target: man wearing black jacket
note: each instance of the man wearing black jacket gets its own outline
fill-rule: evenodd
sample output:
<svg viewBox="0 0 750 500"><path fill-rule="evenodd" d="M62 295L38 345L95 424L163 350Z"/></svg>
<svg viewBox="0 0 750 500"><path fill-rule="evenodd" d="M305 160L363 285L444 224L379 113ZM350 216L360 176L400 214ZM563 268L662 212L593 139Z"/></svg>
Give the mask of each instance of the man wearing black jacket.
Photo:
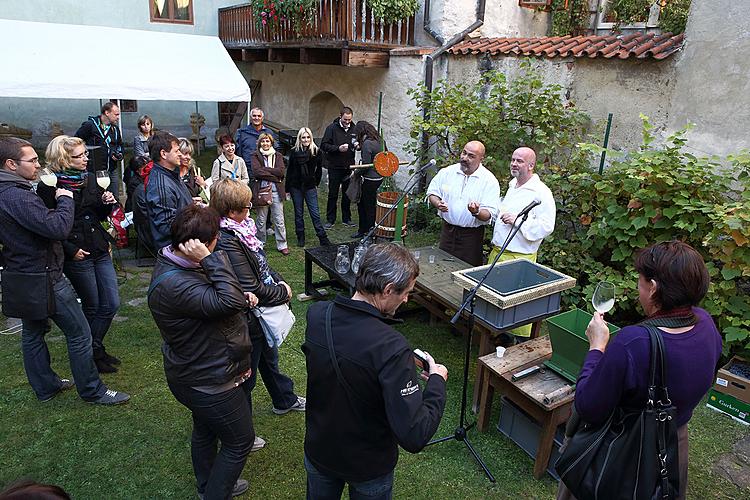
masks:
<svg viewBox="0 0 750 500"><path fill-rule="evenodd" d="M118 125L120 118L120 109L115 103L107 102L102 106L100 116L90 116L81 125L74 135L84 140L87 146L94 147L88 169L90 173L96 170L108 170L111 182L109 191L119 198L119 191L120 175L117 169L119 161L123 159L123 141Z"/></svg>
<svg viewBox="0 0 750 500"><path fill-rule="evenodd" d="M413 454L422 450L437 429L444 410L447 369L425 353L428 369L421 376L427 383L422 389L417 379L413 352L406 339L389 325L395 322L391 318L399 306L407 301L419 271L417 263L406 249L393 244L372 245L366 252L356 279L356 294L350 299L339 296L332 302L316 303L308 309L305 342L302 347L305 354L308 374L305 452L308 500L339 498L346 482L353 497L391 498L394 468L397 462L399 445Z"/></svg>
<svg viewBox="0 0 750 500"><path fill-rule="evenodd" d="M326 154L326 163L328 171L328 185L329 189L326 216L327 222L324 226L325 229L330 229L336 221L336 211L339 189L341 189L341 201L342 223L347 226L355 226L351 221L350 200L346 194L351 171L349 167L354 164L355 150L357 146L355 128L352 122L353 112L351 108L344 106L341 111L340 117L336 118L326 129L321 144L321 148Z"/></svg>
<svg viewBox="0 0 750 500"><path fill-rule="evenodd" d="M30 143L17 137L0 138L0 240L5 267L2 278L3 294L3 311L6 316L21 318L23 322L21 340L24 366L30 385L41 402L49 401L61 392L75 386L81 398L91 403L107 405L121 404L129 400L129 394L109 389L99 378L93 358L91 331L71 284L62 274L64 256L61 241L67 239L73 226L74 205L72 191L57 188L54 195L56 207L49 209L32 189L32 181L39 180L39 158ZM52 369L49 351L45 340L48 318L56 323L65 336L70 366L74 380L62 378ZM40 279L43 286L41 291L35 289ZM44 303L30 306L41 298Z"/></svg>

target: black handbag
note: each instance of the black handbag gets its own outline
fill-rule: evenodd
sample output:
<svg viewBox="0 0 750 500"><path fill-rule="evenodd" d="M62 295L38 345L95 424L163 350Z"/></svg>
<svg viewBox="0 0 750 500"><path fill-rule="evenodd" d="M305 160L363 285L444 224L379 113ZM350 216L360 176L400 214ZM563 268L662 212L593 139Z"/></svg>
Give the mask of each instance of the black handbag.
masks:
<svg viewBox="0 0 750 500"><path fill-rule="evenodd" d="M52 280L48 272L25 273L3 270L0 280L2 291L2 312L7 317L31 320L43 320L55 314L55 299Z"/></svg>
<svg viewBox="0 0 750 500"><path fill-rule="evenodd" d="M618 407L604 424L593 425L582 423L570 439L555 465L555 469L565 485L578 500L599 499L674 499L679 491L678 441L675 420L676 409L670 401L665 383L666 373L663 338L654 325L642 324L649 330L651 349L650 378L646 407L640 410L627 409Z"/></svg>

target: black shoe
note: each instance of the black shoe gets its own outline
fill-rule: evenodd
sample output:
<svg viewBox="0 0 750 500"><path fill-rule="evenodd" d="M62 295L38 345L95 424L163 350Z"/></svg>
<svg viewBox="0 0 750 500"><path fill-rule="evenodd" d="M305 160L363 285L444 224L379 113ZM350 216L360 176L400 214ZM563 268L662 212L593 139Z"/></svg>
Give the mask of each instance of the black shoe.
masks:
<svg viewBox="0 0 750 500"><path fill-rule="evenodd" d="M328 239L327 235L322 235L324 236L320 236L319 239L321 246L331 246L334 244Z"/></svg>
<svg viewBox="0 0 750 500"><path fill-rule="evenodd" d="M94 359L98 373L115 373L119 370L105 361L107 360L103 359Z"/></svg>
<svg viewBox="0 0 750 500"><path fill-rule="evenodd" d="M326 230L330 229L334 226L334 222L326 222L323 226Z"/></svg>
<svg viewBox="0 0 750 500"><path fill-rule="evenodd" d="M104 350L104 354L101 359L107 363L111 365L119 365L121 364L121 360L105 351Z"/></svg>
<svg viewBox="0 0 750 500"><path fill-rule="evenodd" d="M358 225L351 221L346 221L342 224L348 227L355 227Z"/></svg>

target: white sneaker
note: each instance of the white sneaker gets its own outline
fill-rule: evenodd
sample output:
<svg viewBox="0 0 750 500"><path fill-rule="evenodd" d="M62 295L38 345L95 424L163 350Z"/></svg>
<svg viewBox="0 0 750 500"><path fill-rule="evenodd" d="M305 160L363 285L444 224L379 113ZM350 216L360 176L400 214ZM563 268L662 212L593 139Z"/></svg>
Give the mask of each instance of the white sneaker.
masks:
<svg viewBox="0 0 750 500"><path fill-rule="evenodd" d="M256 435L253 445L250 451L255 452L261 449L266 446L266 441L262 438Z"/></svg>
<svg viewBox="0 0 750 500"><path fill-rule="evenodd" d="M306 397L298 396L296 402L290 407L286 409L278 409L274 407L272 409L273 413L277 415L283 415L291 411L297 411L302 412L306 410Z"/></svg>

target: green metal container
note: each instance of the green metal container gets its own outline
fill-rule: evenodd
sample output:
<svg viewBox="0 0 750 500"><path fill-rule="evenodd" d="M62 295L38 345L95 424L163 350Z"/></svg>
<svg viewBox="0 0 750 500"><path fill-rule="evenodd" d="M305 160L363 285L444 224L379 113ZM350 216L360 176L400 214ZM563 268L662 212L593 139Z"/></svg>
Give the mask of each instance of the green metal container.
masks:
<svg viewBox="0 0 750 500"><path fill-rule="evenodd" d="M551 359L545 362L546 366L575 384L586 355L589 350L589 343L585 333L587 327L593 316L587 312L579 309L574 308L568 311L546 319L553 353ZM607 322L611 336L615 334L620 328Z"/></svg>

